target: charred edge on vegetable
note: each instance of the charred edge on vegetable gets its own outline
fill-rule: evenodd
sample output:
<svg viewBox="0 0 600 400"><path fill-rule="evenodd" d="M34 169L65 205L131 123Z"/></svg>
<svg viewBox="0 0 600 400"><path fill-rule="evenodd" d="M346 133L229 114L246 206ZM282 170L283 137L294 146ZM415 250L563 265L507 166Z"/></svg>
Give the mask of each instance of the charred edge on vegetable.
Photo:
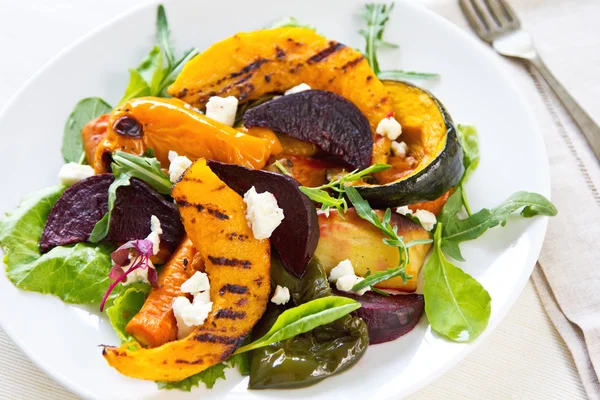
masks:
<svg viewBox="0 0 600 400"><path fill-rule="evenodd" d="M243 312L239 312L228 309L219 309L215 315L215 319L230 319L232 320L245 319L247 313Z"/></svg>
<svg viewBox="0 0 600 400"><path fill-rule="evenodd" d="M222 296L227 292L237 294L245 294L247 293L249 289L247 286L231 284L226 284L219 290L219 294Z"/></svg>
<svg viewBox="0 0 600 400"><path fill-rule="evenodd" d="M215 335L208 333L204 333L193 336L193 340L201 342L217 343L221 344L230 345L237 345L242 343L244 338L240 341L240 337L222 336Z"/></svg>
<svg viewBox="0 0 600 400"><path fill-rule="evenodd" d="M223 184L219 186L214 189L212 189L212 192L214 192L222 190L226 188L227 186L224 184Z"/></svg>
<svg viewBox="0 0 600 400"><path fill-rule="evenodd" d="M183 265L184 267L188 265L188 260L189 259L185 258L183 260Z"/></svg>
<svg viewBox="0 0 600 400"><path fill-rule="evenodd" d="M180 207L193 207L197 208L198 211L201 212L204 210L204 206L200 204L197 204L189 202L184 200L181 200L176 204Z"/></svg>
<svg viewBox="0 0 600 400"><path fill-rule="evenodd" d="M237 240L242 241L242 242L250 238L248 237L250 236L243 234L239 234L235 232L225 235L230 241Z"/></svg>
<svg viewBox="0 0 600 400"><path fill-rule="evenodd" d="M228 220L229 218L229 216L221 211L208 205L205 205L207 212L211 215L215 217L220 220Z"/></svg>
<svg viewBox="0 0 600 400"><path fill-rule="evenodd" d="M286 54L280 47L276 46L276 58L281 59L285 58Z"/></svg>
<svg viewBox="0 0 600 400"><path fill-rule="evenodd" d="M310 57L307 61L308 64L318 63L324 60L332 54L346 47L344 44L333 41L330 41L328 47L314 55Z"/></svg>
<svg viewBox="0 0 600 400"><path fill-rule="evenodd" d="M251 63L242 68L242 69L218 80L215 85L219 85L224 81L228 79L232 79L248 73L254 70L258 69L264 64L271 60L264 58L259 58Z"/></svg>
<svg viewBox="0 0 600 400"><path fill-rule="evenodd" d="M203 181L201 179L193 177L188 177L184 175L183 175L181 179L181 181L191 182L198 183L203 183Z"/></svg>
<svg viewBox="0 0 600 400"><path fill-rule="evenodd" d="M262 278L258 278L253 281L257 284L258 288L259 287L261 286L263 282Z"/></svg>
<svg viewBox="0 0 600 400"><path fill-rule="evenodd" d="M245 305L249 302L248 298L243 298L239 300L235 303L237 305L235 306L241 307Z"/></svg>
<svg viewBox="0 0 600 400"><path fill-rule="evenodd" d="M341 68L344 73L346 73L348 69L350 69L357 65L365 59L365 57L361 55L361 56L358 57L344 64Z"/></svg>
<svg viewBox="0 0 600 400"><path fill-rule="evenodd" d="M218 257L210 256L209 254L208 259L215 265L230 266L234 267L235 266L240 266L244 269L249 269L252 264L249 260L242 260L235 258Z"/></svg>
<svg viewBox="0 0 600 400"><path fill-rule="evenodd" d="M178 359L174 361L177 364L185 364L194 365L203 364L204 362L204 360L203 359L199 359L194 361L191 361Z"/></svg>

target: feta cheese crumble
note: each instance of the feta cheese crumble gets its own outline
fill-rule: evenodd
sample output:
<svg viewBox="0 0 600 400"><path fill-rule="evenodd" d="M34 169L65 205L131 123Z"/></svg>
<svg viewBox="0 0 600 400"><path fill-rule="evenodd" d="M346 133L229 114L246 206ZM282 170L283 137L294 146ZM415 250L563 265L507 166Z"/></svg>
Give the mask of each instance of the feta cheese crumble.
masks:
<svg viewBox="0 0 600 400"><path fill-rule="evenodd" d="M269 192L257 193L253 185L244 195L244 201L247 206L246 217L249 225L252 229L254 237L260 240L269 238L273 232L281 223L284 218L284 214L282 209L278 207L277 201L274 195Z"/></svg>
<svg viewBox="0 0 600 400"><path fill-rule="evenodd" d="M302 83L298 85L291 88L284 92L284 95L288 95L293 94L312 89L309 85L305 83Z"/></svg>
<svg viewBox="0 0 600 400"><path fill-rule="evenodd" d="M430 211L419 209L414 214L414 215L420 222L424 229L431 231L435 225L437 221L435 214L431 213Z"/></svg>
<svg viewBox="0 0 600 400"><path fill-rule="evenodd" d="M400 206L395 209L396 213L403 215L407 215L412 214L412 210L410 210L408 206Z"/></svg>
<svg viewBox="0 0 600 400"><path fill-rule="evenodd" d="M335 283L337 290L348 292L352 292L352 287L365 278L359 277L355 275L355 272L351 262L347 259L342 261L335 267L330 271L329 281ZM354 293L360 296L364 295L368 291L370 290L370 287L366 287L366 288Z"/></svg>
<svg viewBox="0 0 600 400"><path fill-rule="evenodd" d="M404 142L397 142L395 141L391 143L391 147L392 153L393 155L398 157L405 158L407 153L408 147L408 145Z"/></svg>
<svg viewBox="0 0 600 400"><path fill-rule="evenodd" d="M232 127L234 123L238 105L238 99L233 96L224 97L214 96L209 99L206 105L206 116L212 119L225 124Z"/></svg>
<svg viewBox="0 0 600 400"><path fill-rule="evenodd" d="M64 185L70 186L82 180L90 177L94 175L94 170L91 166L87 165L82 165L74 162L70 162L62 166L58 174L59 179Z"/></svg>
<svg viewBox="0 0 600 400"><path fill-rule="evenodd" d="M156 216L152 215L150 223L151 229L151 233L145 238L153 243L153 254L155 255L158 253L160 244L160 236L163 232L160 221Z"/></svg>
<svg viewBox="0 0 600 400"><path fill-rule="evenodd" d="M172 306L173 312L177 322L178 330L178 338L181 339L185 337L197 326L202 325L210 313L212 309L213 304L210 300L210 283L208 277L205 273L197 271L194 275L187 280L181 285L180 290L184 293L189 293L193 295L193 299L192 303L186 296L180 296L174 299Z"/></svg>
<svg viewBox="0 0 600 400"><path fill-rule="evenodd" d="M195 296L201 292L209 291L210 287L210 284L206 273L197 271L196 273L185 282L181 286L180 290L184 293L189 293Z"/></svg>
<svg viewBox="0 0 600 400"><path fill-rule="evenodd" d="M376 129L376 133L382 136L387 136L391 140L395 140L401 135L402 131L401 126L395 118L391 117L386 117L381 120L378 125Z"/></svg>
<svg viewBox="0 0 600 400"><path fill-rule="evenodd" d="M271 298L271 302L278 305L283 305L287 303L290 299L290 293L288 288L277 285L273 297Z"/></svg>
<svg viewBox="0 0 600 400"><path fill-rule="evenodd" d="M176 183L186 170L191 166L192 162L191 160L184 156L180 156L174 151L169 151L168 158L170 163L169 168L169 178L172 183Z"/></svg>

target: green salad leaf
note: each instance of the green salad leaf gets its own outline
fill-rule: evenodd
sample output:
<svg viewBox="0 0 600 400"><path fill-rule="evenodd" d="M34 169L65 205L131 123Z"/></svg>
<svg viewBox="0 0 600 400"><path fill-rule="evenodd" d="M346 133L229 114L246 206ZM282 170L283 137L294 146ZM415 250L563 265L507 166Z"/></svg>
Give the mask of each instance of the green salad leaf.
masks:
<svg viewBox="0 0 600 400"><path fill-rule="evenodd" d="M120 295L114 299L113 305L107 308L106 312L109 318L111 324L117 333L118 336L123 343L130 342L136 340L131 335L127 333L125 329L130 320L140 311L151 289L151 285L144 283L135 283L123 287Z"/></svg>
<svg viewBox="0 0 600 400"><path fill-rule="evenodd" d="M84 157L84 152L81 132L84 126L90 121L104 114L109 113L113 108L103 100L97 97L91 97L80 100L76 105L66 121L63 134L62 153L63 157L66 162L74 162L78 163L82 161Z"/></svg>
<svg viewBox="0 0 600 400"><path fill-rule="evenodd" d="M443 217L446 222L443 229L441 247L453 258L460 261L465 261L461 253L458 244L464 241L474 240L479 237L489 229L499 225L505 226L509 215L517 210L522 209L521 216L528 218L539 215L552 216L557 215L557 209L550 201L540 194L522 191L519 191L510 196L508 199L498 206L492 209L488 209L484 208L464 219L460 219L456 214L452 216L448 217L452 212L446 212ZM454 199L451 206L453 213L456 208ZM456 192L453 196L457 196Z"/></svg>
<svg viewBox="0 0 600 400"><path fill-rule="evenodd" d="M165 389L169 390L176 389L189 392L194 387L198 387L200 382L204 383L208 389L212 389L219 378L225 380L225 369L229 367L224 363L220 363L210 367L207 369L178 382L156 382L159 389Z"/></svg>
<svg viewBox="0 0 600 400"><path fill-rule="evenodd" d="M463 153L463 158L464 172L458 186L461 190L462 202L468 215L471 215L472 213L464 188L465 183L466 183L471 175L478 166L480 158L478 134L477 130L474 126L462 125L457 125L457 132Z"/></svg>
<svg viewBox="0 0 600 400"><path fill-rule="evenodd" d="M174 82L186 62L198 53L197 49L192 49L185 52L182 57L176 60L174 54L166 14L163 6L159 5L157 10L156 27L156 44L151 50L138 67L134 69L130 69L130 79L125 93L119 103L121 105L131 99L144 96L159 96L164 97L168 96L166 90L170 84Z"/></svg>
<svg viewBox="0 0 600 400"><path fill-rule="evenodd" d="M398 45L384 40L383 37L385 26L388 21L395 4L393 2L389 4L375 3L365 4L365 8L362 16L367 24L367 29L362 29L358 32L365 38L366 46L364 54L369 64L379 79L386 80L423 79L439 79L439 74L398 70L380 70L377 54L378 50L384 48L397 48Z"/></svg>
<svg viewBox="0 0 600 400"><path fill-rule="evenodd" d="M448 261L444 255L441 248L443 224L438 224L435 234L434 246L432 254L423 269L424 283L425 311L433 330L457 342L469 342L477 338L484 330L488 324L491 312L491 297L482 285L475 279Z"/></svg>
<svg viewBox="0 0 600 400"><path fill-rule="evenodd" d="M345 297L335 296L330 296L313 300L289 309L285 311L280 315L267 333L262 337L247 345L241 347L233 354L239 354L276 343L310 331L316 327L330 323L348 314L357 309L361 306L359 302Z"/></svg>
<svg viewBox="0 0 600 400"><path fill-rule="evenodd" d="M88 243L80 243L69 246L59 246L42 255L39 249L39 243L49 212L64 190L65 186L54 186L28 195L22 202L18 209L0 223L0 243L5 253L4 262L7 266L6 273L10 281L20 289L55 295L67 303L84 304L99 304L109 284L108 274L111 267L110 253L113 247L106 245L92 245Z"/></svg>
<svg viewBox="0 0 600 400"><path fill-rule="evenodd" d="M116 199L118 187L130 185L130 178L138 178L151 186L158 192L162 194L170 194L172 184L167 175L162 171L160 163L156 158L152 157L139 156L119 151L115 151L112 156L113 160L111 167L115 179L108 188L108 210L101 220L97 222L90 236L89 242L96 243L104 239L108 234L110 226L110 220Z"/></svg>

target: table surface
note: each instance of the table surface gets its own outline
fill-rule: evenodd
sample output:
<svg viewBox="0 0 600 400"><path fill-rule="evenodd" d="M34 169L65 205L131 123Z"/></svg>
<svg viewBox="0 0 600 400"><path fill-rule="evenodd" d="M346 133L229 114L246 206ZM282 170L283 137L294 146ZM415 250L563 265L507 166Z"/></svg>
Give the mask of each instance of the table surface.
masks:
<svg viewBox="0 0 600 400"><path fill-rule="evenodd" d="M586 399L585 393L568 349L548 319L533 285L530 280L518 301L501 324L478 349L468 356L456 367L432 384L410 398L417 399L483 398L488 399ZM0 57L0 109L29 77L60 50L93 28L118 14L148 0L129 0L126 5L117 0L0 0L0 43L4 56ZM533 35L547 63L592 115L600 120L600 82L597 67L600 63L600 30L592 18L581 18L585 15L600 15L600 0L513 0L512 3L527 28ZM24 398L65 399L76 398L34 366L0 329L0 398ZM525 92L539 119L550 118L531 80L521 66L507 61L508 66ZM417 0L460 26L466 26L455 0ZM559 24L563 29L552 29Z"/></svg>

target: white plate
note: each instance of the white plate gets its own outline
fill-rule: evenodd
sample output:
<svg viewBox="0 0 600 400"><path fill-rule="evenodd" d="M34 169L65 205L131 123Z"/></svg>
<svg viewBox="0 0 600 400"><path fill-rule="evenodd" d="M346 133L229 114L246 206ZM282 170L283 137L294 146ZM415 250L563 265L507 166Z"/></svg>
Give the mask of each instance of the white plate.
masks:
<svg viewBox="0 0 600 400"><path fill-rule="evenodd" d="M247 381L231 370L226 381L219 381L213 390L196 389L191 394L173 391L157 391L155 383L130 379L119 374L105 363L98 345L119 343L106 317L89 308L66 305L54 297L18 290L0 273L0 322L3 328L37 365L74 392L87 398L210 398L245 399L304 398L395 399L413 392L433 380L458 362L494 329L515 301L529 277L542 245L547 223L546 218L512 220L507 227L494 229L475 242L463 244L463 251L468 262L460 265L487 288L493 299L489 328L472 344L454 344L431 332L425 317L410 334L396 341L371 347L357 365L345 372L309 388L283 391L246 391ZM544 144L530 109L491 51L443 19L420 7L404 2L397 4L386 32L386 39L400 44L400 50L387 50L380 61L384 67L439 72L442 81L423 84L443 101L456 122L476 124L480 131L482 161L467 187L471 204L476 209L494 206L517 190L535 191L549 196L549 174ZM54 59L23 87L0 116L0 135L2 146L3 195L0 199L0 211L11 211L26 193L56 183L56 174L62 163L60 148L65 119L80 98L99 95L114 104L120 97L127 83L127 67L136 66L153 44L156 5L148 5L113 21L85 37ZM301 21L315 25L321 33L355 47L363 48L363 39L356 33L363 24L358 15L360 1L338 0L305 0L293 3L274 0L220 1L168 1L165 7L178 51L194 46L201 49L238 31L254 30L274 19L293 15Z"/></svg>

